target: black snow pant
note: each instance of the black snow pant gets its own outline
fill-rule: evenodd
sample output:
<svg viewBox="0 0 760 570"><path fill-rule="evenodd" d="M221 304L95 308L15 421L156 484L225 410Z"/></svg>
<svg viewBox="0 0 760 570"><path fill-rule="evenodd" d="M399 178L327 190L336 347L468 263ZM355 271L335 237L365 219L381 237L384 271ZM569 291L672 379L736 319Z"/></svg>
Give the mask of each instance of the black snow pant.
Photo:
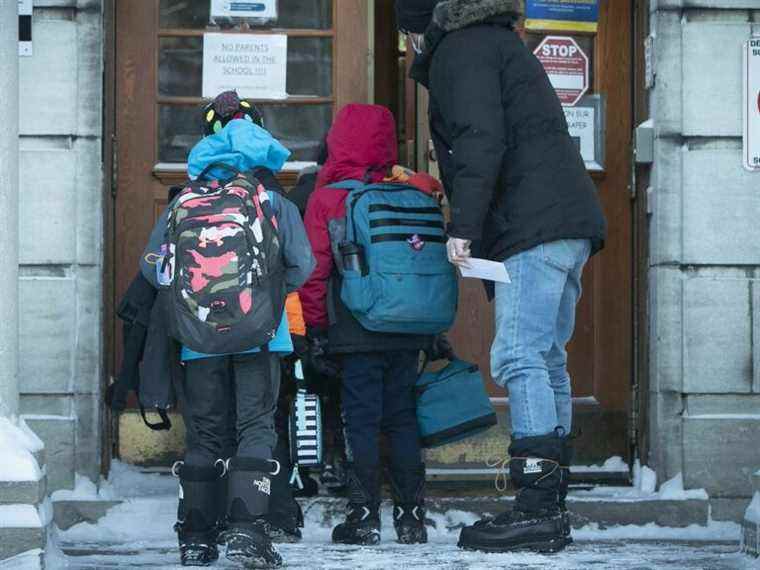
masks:
<svg viewBox="0 0 760 570"><path fill-rule="evenodd" d="M185 377L182 388L182 410L187 434L184 464L204 466L212 465L219 459L226 459L233 456L271 459L276 442L274 420L280 381L280 361L278 355L268 352L204 358L185 362Z"/></svg>
<svg viewBox="0 0 760 570"><path fill-rule="evenodd" d="M185 362L185 377L176 387L186 429L186 450L183 464L176 474L180 477L180 498L178 509L180 541L191 534L211 532L220 525L227 513L228 482L226 461L234 457L270 460L277 440L274 428L274 415L280 380L279 357L266 351L261 353L204 358Z"/></svg>

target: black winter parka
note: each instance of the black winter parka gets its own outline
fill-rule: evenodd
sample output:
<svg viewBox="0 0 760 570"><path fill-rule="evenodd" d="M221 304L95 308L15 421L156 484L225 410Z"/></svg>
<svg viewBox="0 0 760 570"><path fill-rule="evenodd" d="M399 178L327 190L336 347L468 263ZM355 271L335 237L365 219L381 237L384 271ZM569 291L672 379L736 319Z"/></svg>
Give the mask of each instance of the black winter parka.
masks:
<svg viewBox="0 0 760 570"><path fill-rule="evenodd" d="M425 48L412 69L412 77L428 87L430 96L430 121L432 134L444 184L451 207L450 236L474 240L474 254L499 261L541 244L561 239L589 238L594 254L604 246L606 223L595 188L577 148L570 136L562 107L541 64L513 30L514 15L490 15L482 21L458 21L456 11L450 9L465 0L450 0L439 5L425 35Z"/></svg>

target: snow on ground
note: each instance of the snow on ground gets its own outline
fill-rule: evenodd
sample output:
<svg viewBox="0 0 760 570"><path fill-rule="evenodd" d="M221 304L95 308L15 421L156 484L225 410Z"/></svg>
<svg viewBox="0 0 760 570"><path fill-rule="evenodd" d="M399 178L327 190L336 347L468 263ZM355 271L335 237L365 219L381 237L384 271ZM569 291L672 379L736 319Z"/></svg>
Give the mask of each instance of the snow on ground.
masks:
<svg viewBox="0 0 760 570"><path fill-rule="evenodd" d="M641 466L637 460L634 465L633 486L629 487L603 486L597 486L590 489L574 491L569 498L570 501L601 501L608 500L621 501L660 500L676 501L687 500L708 500L709 496L704 489L684 489L683 476L679 473L671 479L661 484L657 491L657 476L655 472L646 466Z"/></svg>
<svg viewBox="0 0 760 570"><path fill-rule="evenodd" d="M37 509L34 505L14 504L8 505L0 505L0 528L4 527L21 528L37 528L41 527L41 523L40 516Z"/></svg>
<svg viewBox="0 0 760 570"><path fill-rule="evenodd" d="M573 569L661 569L736 570L760 569L760 561L738 553L739 526L732 523L712 523L707 527L690 527L679 529L665 529L651 525L642 527L626 526L599 530L594 524L574 532L576 543L562 553L550 556L529 553L489 554L460 551L456 546L460 527L476 521L476 515L458 510L431 514L430 544L418 546L402 546L395 544L390 507L386 505L382 512L383 542L375 547L338 546L330 543L331 526L339 521L324 497L302 501L306 518L305 538L301 544L279 546L288 569L404 569L424 566L426 570L446 570L507 568L568 570ZM82 523L58 534L58 540L65 553L48 563L48 568L65 570L140 569L180 569L175 535L172 529L176 515L177 481L169 476L142 474L136 469L115 461L111 476L96 493L91 483L81 480L73 493L83 497L120 498L125 502L113 508L97 525ZM214 566L230 568L235 567L223 559ZM672 485L667 493L679 491L677 479Z"/></svg>
<svg viewBox="0 0 760 570"><path fill-rule="evenodd" d="M752 501L746 510L744 519L749 522L751 522L760 525L760 491L755 493Z"/></svg>
<svg viewBox="0 0 760 570"><path fill-rule="evenodd" d="M657 480L657 475L653 470L646 466L642 466L637 458L634 464L633 475L633 487L644 493L650 494L655 492Z"/></svg>
<svg viewBox="0 0 760 570"><path fill-rule="evenodd" d="M0 464L0 481L12 482L17 481L37 481L41 478L42 474L33 453L40 451L43 447L41 440L30 430L24 421L20 419L17 424L6 418L0 418L0 456L2 460Z"/></svg>
<svg viewBox="0 0 760 570"><path fill-rule="evenodd" d="M573 466L573 470L581 471L585 473L590 473L625 472L629 471L629 465L619 456L612 456L605 461L600 465L593 465Z"/></svg>
<svg viewBox="0 0 760 570"><path fill-rule="evenodd" d="M59 501L70 501L74 500L81 501L94 501L100 499L97 486L87 477L76 473L75 482L75 487L73 490L65 489L61 489L54 492L50 497L54 502Z"/></svg>

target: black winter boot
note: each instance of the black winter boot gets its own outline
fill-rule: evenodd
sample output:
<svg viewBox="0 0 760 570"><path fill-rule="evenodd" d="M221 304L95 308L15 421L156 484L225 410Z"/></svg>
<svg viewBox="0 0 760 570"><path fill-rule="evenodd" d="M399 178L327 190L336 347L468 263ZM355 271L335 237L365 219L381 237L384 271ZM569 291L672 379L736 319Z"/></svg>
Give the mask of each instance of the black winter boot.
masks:
<svg viewBox="0 0 760 570"><path fill-rule="evenodd" d="M571 534L572 526L571 528L570 518L566 503L570 479L570 467L572 463L574 455L574 449L572 443L574 436L569 435L561 438L562 444L560 459L561 469L561 481L559 489L559 506L562 517L563 534L565 537L567 544L571 544L573 541Z"/></svg>
<svg viewBox="0 0 760 570"><path fill-rule="evenodd" d="M559 488L561 481L560 461L562 442L558 434L554 433L546 436L530 437L512 441L510 448L510 476L518 490L514 508L511 512L504 513L493 519L484 519L462 529L458 546L465 549L492 552L506 552L518 550L529 550L544 553L552 553L563 549L567 543L563 532L562 515L559 508Z"/></svg>
<svg viewBox="0 0 760 570"><path fill-rule="evenodd" d="M222 536L226 546L226 558L246 568L274 568L282 565L282 559L272 544L269 534L269 523L265 520L268 513L272 484L272 477L276 476L280 467L276 461L244 457L232 457L227 464L228 470L227 527Z"/></svg>
<svg viewBox="0 0 760 570"><path fill-rule="evenodd" d="M347 478L349 497L346 520L338 525L333 529L332 538L333 543L359 545L374 545L380 543L380 520L379 513L380 479L378 466L365 466L351 465L347 471Z"/></svg>
<svg viewBox="0 0 760 570"><path fill-rule="evenodd" d="M218 559L217 537L218 531L218 522L221 517L223 505L220 501L220 469L213 466L196 466L176 463L172 472L180 478L179 493L178 518L175 528L178 538L181 562L182 566L207 566Z"/></svg>
<svg viewBox="0 0 760 570"><path fill-rule="evenodd" d="M277 445L274 451L274 457L280 464L280 469L277 475L272 476L272 483L269 510L266 519L270 526L270 538L277 543L295 543L300 541L302 537L303 517L300 507L293 496L293 491L289 481L292 470L290 459L290 454L286 438L279 437Z"/></svg>
<svg viewBox="0 0 760 570"><path fill-rule="evenodd" d="M398 542L402 544L416 544L427 543L428 539L425 524L425 467L423 463L418 465L405 467L399 466L393 466L390 470L390 478L392 495L394 503L393 516Z"/></svg>

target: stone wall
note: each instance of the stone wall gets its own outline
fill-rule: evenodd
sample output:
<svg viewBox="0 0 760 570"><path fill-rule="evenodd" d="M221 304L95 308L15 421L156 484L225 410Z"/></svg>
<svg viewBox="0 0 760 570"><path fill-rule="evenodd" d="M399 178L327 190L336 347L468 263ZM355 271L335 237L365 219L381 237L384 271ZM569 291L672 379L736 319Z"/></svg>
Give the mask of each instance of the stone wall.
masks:
<svg viewBox="0 0 760 570"><path fill-rule="evenodd" d="M751 475L760 463L760 331L760 177L741 168L742 45L753 31L760 34L760 5L757 0L651 0L651 31L654 36L655 84L649 95L655 130L655 154L650 193L650 410L651 458L662 480L683 471L686 487L704 487L716 501L713 515L737 518L736 510L752 492Z"/></svg>
<svg viewBox="0 0 760 570"><path fill-rule="evenodd" d="M75 471L97 480L100 463L101 414L99 393L102 369L102 269L103 247L102 208L103 177L101 152L103 99L102 79L103 29L100 1L34 0L33 57L20 58L20 274L20 360L19 371L20 411L46 444L50 490L73 487Z"/></svg>

